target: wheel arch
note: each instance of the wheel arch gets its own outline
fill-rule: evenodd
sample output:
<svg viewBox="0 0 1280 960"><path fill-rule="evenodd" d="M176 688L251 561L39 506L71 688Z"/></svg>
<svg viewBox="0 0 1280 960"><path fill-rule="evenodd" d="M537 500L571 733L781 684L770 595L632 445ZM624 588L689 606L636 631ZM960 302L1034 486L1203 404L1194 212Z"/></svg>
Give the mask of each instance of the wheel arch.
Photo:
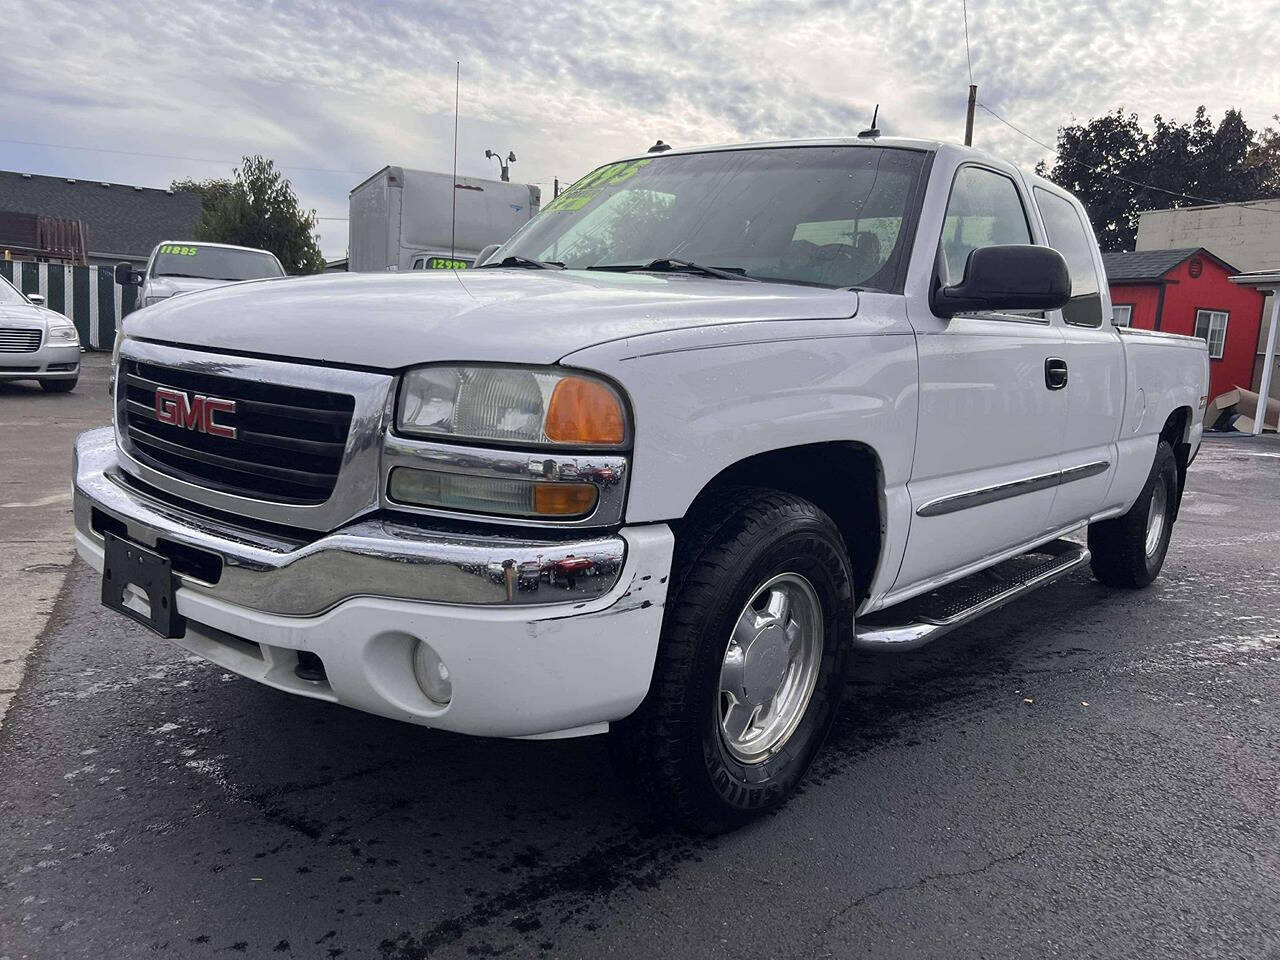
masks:
<svg viewBox="0 0 1280 960"><path fill-rule="evenodd" d="M1160 440L1169 443L1173 450L1178 474L1178 488L1174 511L1175 520L1181 503L1191 451L1190 431L1193 420L1193 412L1189 406L1181 406L1174 409L1166 419L1159 435Z"/></svg>
<svg viewBox="0 0 1280 960"><path fill-rule="evenodd" d="M713 501L718 490L735 486L755 486L784 492L809 500L830 516L839 529L853 568L856 604L866 599L884 551L886 510L884 474L879 454L867 444L850 441L834 441L799 445L763 452L744 458L724 468L703 486L676 527L677 539L684 523Z"/></svg>

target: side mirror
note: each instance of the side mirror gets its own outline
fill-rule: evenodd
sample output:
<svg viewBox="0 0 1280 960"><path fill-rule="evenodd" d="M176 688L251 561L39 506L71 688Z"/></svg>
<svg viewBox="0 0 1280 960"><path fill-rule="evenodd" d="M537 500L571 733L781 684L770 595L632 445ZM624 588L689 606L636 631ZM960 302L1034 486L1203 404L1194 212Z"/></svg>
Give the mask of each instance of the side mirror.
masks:
<svg viewBox="0 0 1280 960"><path fill-rule="evenodd" d="M39 306L43 306L46 301L43 295L36 293L25 294L27 299L32 305Z"/></svg>
<svg viewBox="0 0 1280 960"><path fill-rule="evenodd" d="M496 251L501 247L501 244L494 243L486 246L482 249L476 258L474 263L475 267L479 267Z"/></svg>
<svg viewBox="0 0 1280 960"><path fill-rule="evenodd" d="M131 263L125 262L119 262L114 269L115 282L120 285L124 286L135 285L141 285L142 278L141 274L134 270Z"/></svg>
<svg viewBox="0 0 1280 960"><path fill-rule="evenodd" d="M1058 309L1070 300L1071 282L1066 262L1058 252L1050 247L1029 245L995 245L975 248L968 256L963 279L960 283L945 287L935 286L931 299L931 306L936 316L947 317L972 312Z"/></svg>

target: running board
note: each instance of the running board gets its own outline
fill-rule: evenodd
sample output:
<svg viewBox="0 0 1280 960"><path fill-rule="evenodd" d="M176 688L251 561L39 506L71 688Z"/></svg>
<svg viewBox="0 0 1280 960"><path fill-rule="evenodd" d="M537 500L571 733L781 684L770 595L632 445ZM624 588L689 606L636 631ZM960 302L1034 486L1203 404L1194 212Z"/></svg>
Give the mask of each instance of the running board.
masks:
<svg viewBox="0 0 1280 960"><path fill-rule="evenodd" d="M1090 558L1088 548L1060 538L956 582L869 615L857 624L855 645L864 649L905 651L917 648L1040 587L1057 580L1087 563Z"/></svg>

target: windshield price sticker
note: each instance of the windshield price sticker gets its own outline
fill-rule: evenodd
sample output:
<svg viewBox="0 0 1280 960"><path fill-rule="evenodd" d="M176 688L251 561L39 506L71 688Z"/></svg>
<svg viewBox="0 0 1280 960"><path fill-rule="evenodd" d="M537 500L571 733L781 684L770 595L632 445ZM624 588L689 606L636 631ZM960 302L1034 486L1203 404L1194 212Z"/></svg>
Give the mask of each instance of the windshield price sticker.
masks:
<svg viewBox="0 0 1280 960"><path fill-rule="evenodd" d="M543 209L547 211L563 212L580 210L592 202L602 191L605 186L618 185L628 180L652 161L652 157L639 160L623 162L607 165L590 173L564 191Z"/></svg>
<svg viewBox="0 0 1280 960"><path fill-rule="evenodd" d="M572 189L563 193L544 209L550 211L557 212L574 211L582 209L598 196L603 188L600 187L590 187Z"/></svg>
<svg viewBox="0 0 1280 960"><path fill-rule="evenodd" d="M461 270L467 269L468 264L462 260L434 257L427 262L427 269Z"/></svg>
<svg viewBox="0 0 1280 960"><path fill-rule="evenodd" d="M159 252L162 254L169 254L183 256L195 256L198 252L196 247L170 244L161 245Z"/></svg>

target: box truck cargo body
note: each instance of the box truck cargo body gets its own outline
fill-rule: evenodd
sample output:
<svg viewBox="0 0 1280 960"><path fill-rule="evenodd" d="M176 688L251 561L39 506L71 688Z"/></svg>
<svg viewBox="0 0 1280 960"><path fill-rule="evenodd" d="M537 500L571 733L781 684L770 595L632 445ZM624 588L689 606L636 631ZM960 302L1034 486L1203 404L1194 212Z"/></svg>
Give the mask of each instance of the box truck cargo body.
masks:
<svg viewBox="0 0 1280 960"><path fill-rule="evenodd" d="M387 165L350 192L349 237L349 269L358 272L469 267L484 246L505 241L539 210L541 192L538 186L459 176Z"/></svg>

